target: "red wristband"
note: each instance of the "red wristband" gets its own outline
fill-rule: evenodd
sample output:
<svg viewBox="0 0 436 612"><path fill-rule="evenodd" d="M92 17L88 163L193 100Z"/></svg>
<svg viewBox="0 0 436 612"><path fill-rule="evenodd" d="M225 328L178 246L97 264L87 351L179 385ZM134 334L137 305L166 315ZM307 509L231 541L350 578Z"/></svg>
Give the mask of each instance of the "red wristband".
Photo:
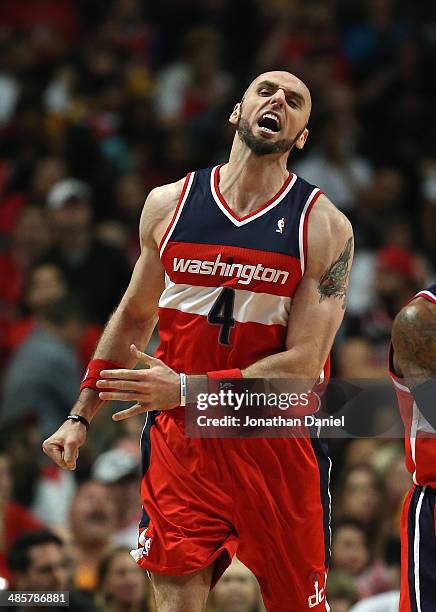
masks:
<svg viewBox="0 0 436 612"><path fill-rule="evenodd" d="M100 377L100 371L107 369L117 369L122 367L122 366L113 361L102 359L92 359L89 363L86 371L81 383L80 387L80 391L86 388L94 389L94 390L98 391L96 384Z"/></svg>
<svg viewBox="0 0 436 612"><path fill-rule="evenodd" d="M216 371L212 371L207 373L208 379L231 379L242 378L242 373L240 369L237 368L233 369L224 370Z"/></svg>

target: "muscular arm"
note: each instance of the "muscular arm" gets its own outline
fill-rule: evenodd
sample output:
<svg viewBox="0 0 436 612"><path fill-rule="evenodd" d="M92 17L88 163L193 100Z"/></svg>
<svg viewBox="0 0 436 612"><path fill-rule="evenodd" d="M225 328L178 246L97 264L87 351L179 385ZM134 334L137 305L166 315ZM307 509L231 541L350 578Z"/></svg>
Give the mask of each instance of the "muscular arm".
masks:
<svg viewBox="0 0 436 612"><path fill-rule="evenodd" d="M140 236L141 254L136 264L128 287L119 305L108 322L95 350L94 357L113 361L127 368L133 367L137 360L130 350L132 343L141 348L147 345L157 320L157 304L164 285L164 272L158 251L158 245L177 203L182 186L182 180L177 183L164 186L152 191L145 202L140 222ZM102 403L95 391L86 388L81 394L72 412L83 415L90 421Z"/></svg>
<svg viewBox="0 0 436 612"><path fill-rule="evenodd" d="M399 376L404 377L408 386L412 387L424 379L436 376L436 305L423 298L418 298L411 303L407 305L399 312L394 321L392 329L392 343L394 350L394 369Z"/></svg>
<svg viewBox="0 0 436 612"><path fill-rule="evenodd" d="M119 305L108 322L95 351L95 358L106 359L121 364L127 368L133 367L137 360L136 354L129 349L131 345L146 346L156 322L158 300L164 285L164 272L158 251L158 245L174 211L183 186L182 181L153 190L148 197L141 217L140 228L141 254L135 266L130 283ZM86 440L86 430L82 423L65 421L57 431L44 442L43 449L60 467L74 469L80 448ZM71 412L83 416L90 422L102 403L97 391L84 388Z"/></svg>
<svg viewBox="0 0 436 612"><path fill-rule="evenodd" d="M353 255L353 236L350 222L322 195L312 210L308 227L308 259L306 271L293 299L289 320L286 342L286 351L268 357L243 370L244 377L289 378L302 378L315 381L319 376L330 351L337 331L344 315L349 274Z"/></svg>

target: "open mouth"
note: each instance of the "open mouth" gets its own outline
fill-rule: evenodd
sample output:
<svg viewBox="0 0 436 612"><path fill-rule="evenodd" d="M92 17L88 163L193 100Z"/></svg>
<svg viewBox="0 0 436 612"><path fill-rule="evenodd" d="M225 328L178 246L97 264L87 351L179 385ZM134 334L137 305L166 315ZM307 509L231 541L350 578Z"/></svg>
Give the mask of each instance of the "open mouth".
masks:
<svg viewBox="0 0 436 612"><path fill-rule="evenodd" d="M258 122L258 125L263 131L274 134L280 131L280 119L274 114L269 112L262 115Z"/></svg>

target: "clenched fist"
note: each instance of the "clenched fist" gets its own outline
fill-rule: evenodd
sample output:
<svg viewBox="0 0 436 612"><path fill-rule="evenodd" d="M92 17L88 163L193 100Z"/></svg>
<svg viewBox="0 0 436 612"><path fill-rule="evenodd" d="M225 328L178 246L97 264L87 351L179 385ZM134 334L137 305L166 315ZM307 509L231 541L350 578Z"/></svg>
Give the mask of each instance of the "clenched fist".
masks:
<svg viewBox="0 0 436 612"><path fill-rule="evenodd" d="M79 449L84 443L86 439L86 428L83 423L75 421L67 420L61 425L57 431L44 441L42 446L44 453L48 455L58 466L65 469L74 470L76 466L76 462L79 454Z"/></svg>

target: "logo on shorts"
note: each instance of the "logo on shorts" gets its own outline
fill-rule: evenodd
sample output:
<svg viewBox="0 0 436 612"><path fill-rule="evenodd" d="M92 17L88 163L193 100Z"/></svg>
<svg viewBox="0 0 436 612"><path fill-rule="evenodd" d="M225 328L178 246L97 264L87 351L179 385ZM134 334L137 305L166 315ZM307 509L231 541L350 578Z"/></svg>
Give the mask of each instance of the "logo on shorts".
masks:
<svg viewBox="0 0 436 612"><path fill-rule="evenodd" d="M308 607L311 609L317 606L323 602L325 598L325 591L324 587L319 588L318 577L317 573L314 576L314 585L315 593L308 597Z"/></svg>
<svg viewBox="0 0 436 612"><path fill-rule="evenodd" d="M144 556L148 556L150 550L151 544L151 537L146 534L148 528L146 528L141 534L139 538L139 545L143 547L142 554Z"/></svg>
<svg viewBox="0 0 436 612"><path fill-rule="evenodd" d="M283 234L284 229L286 225L286 218L282 218L277 221L277 225L276 232L277 233Z"/></svg>

